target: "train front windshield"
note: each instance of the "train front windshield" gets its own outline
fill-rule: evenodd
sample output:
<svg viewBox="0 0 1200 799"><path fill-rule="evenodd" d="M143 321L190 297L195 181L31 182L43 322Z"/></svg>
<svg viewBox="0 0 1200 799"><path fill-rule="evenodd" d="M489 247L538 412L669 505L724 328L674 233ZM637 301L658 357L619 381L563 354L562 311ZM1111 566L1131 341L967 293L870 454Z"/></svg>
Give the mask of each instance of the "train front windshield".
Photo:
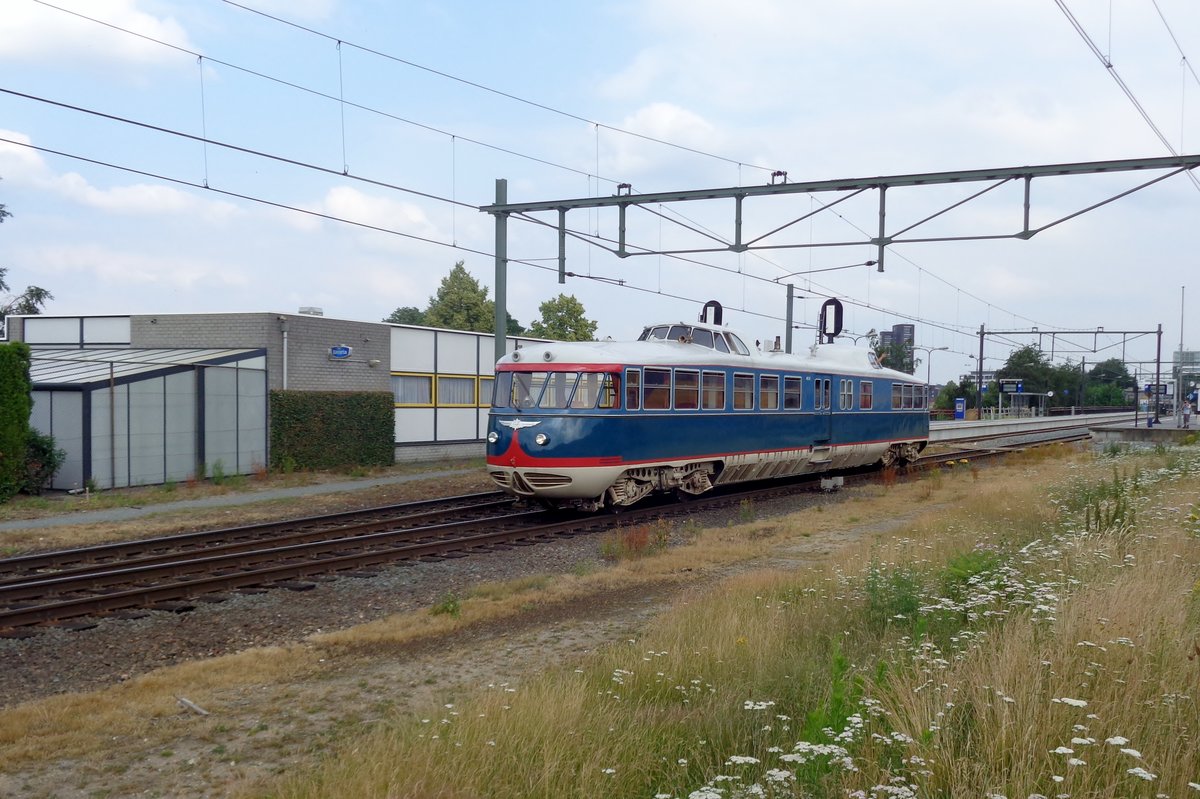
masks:
<svg viewBox="0 0 1200 799"><path fill-rule="evenodd" d="M610 373L553 371L519 372L501 371L496 376L492 406L496 408L539 409L610 409L618 407L619 375Z"/></svg>

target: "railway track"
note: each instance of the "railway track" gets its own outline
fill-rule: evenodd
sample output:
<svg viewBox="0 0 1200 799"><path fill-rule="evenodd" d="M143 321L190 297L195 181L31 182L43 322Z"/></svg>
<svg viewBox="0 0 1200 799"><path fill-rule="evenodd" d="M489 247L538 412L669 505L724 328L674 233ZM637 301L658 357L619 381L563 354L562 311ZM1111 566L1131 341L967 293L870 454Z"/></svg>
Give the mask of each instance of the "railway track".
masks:
<svg viewBox="0 0 1200 799"><path fill-rule="evenodd" d="M21 635L19 628L138 609L187 610L201 597L272 588L304 589L329 576L369 577L379 565L464 556L610 529L614 526L735 506L748 500L769 500L812 486L828 475L814 475L674 502L649 503L615 514L573 514L521 507L497 491L270 523L213 530L0 559L0 631ZM949 451L929 456L906 471L914 473L954 460L989 458L1013 449L997 445ZM843 482L854 484L880 479L877 469L840 473ZM1054 441L1081 439L1087 434L1073 431Z"/></svg>

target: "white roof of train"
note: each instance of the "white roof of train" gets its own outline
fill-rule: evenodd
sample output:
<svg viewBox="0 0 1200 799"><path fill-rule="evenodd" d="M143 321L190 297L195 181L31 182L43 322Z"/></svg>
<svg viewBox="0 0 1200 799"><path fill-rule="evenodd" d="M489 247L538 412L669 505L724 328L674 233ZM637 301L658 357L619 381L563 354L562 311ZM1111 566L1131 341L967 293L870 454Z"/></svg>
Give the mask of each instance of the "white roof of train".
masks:
<svg viewBox="0 0 1200 799"><path fill-rule="evenodd" d="M586 342L545 342L531 345L504 356L498 363L592 364L601 363L651 365L655 364L745 366L761 369L787 369L880 377L907 382L924 383L912 375L876 365L872 350L844 344L822 344L789 354L782 351L751 349L748 355L722 352L711 347L686 341L651 338L646 340ZM733 332L744 342L754 341L727 328L694 323L665 323L720 333Z"/></svg>

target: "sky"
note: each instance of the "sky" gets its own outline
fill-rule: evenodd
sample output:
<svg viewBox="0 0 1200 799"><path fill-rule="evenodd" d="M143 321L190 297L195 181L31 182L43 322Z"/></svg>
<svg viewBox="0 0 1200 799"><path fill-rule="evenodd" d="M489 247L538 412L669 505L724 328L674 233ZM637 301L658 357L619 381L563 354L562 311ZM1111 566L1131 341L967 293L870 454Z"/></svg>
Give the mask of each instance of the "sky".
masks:
<svg viewBox="0 0 1200 799"><path fill-rule="evenodd" d="M0 30L0 200L13 215L0 226L0 259L12 288L39 285L54 293L46 313L81 314L323 310L326 316L374 322L402 306L424 307L457 260L490 289L494 284L495 222L478 208L495 202L496 179L505 179L511 204L613 196L624 183L636 194L767 184L776 170L799 182L1200 154L1200 4L1190 0L908 0L741 0L594 0L590 3L341 0L5 0ZM527 326L559 292L579 298L601 337L632 338L649 322L694 320L707 299L722 302L728 324L765 343L784 334L788 282L795 284L796 347L812 344L820 306L831 296L843 301L847 336L913 323L925 373L938 383L974 370L981 326L987 330L984 364L996 369L1015 346L1036 343L1057 363L1124 357L1132 369L1153 369L1157 336L1055 331L1162 331L1164 361L1180 346L1200 350L1200 173L1168 178L1031 237L893 244L876 271L877 192L799 194L746 200L742 221L748 238L789 225L766 241L788 246L756 251L615 257L618 217L613 208L568 213L567 284L557 283L557 214L509 220L508 310ZM733 234L733 203L723 200L630 209L626 234L634 250L724 249ZM1165 174L1116 173L1033 180L1030 223L1037 228ZM1024 201L1020 181L958 206L918 229L927 237L979 237L1020 231ZM889 234L970 197L986 183L895 188L887 194Z"/></svg>

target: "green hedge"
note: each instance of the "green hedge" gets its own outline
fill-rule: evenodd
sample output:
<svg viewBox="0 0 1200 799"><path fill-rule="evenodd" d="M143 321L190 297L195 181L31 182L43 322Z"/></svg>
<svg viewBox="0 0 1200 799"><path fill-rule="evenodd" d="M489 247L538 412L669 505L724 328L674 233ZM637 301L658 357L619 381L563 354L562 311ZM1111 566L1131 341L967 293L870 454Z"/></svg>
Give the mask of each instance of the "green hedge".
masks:
<svg viewBox="0 0 1200 799"><path fill-rule="evenodd" d="M22 342L13 342L8 344L0 344L0 502L6 502L24 487L26 476L26 447L29 430L29 420L32 407L30 369L30 348Z"/></svg>
<svg viewBox="0 0 1200 799"><path fill-rule="evenodd" d="M394 462L394 400L391 392L325 392L272 390L270 394L271 436L271 466L277 469L325 469L352 466L387 466Z"/></svg>

